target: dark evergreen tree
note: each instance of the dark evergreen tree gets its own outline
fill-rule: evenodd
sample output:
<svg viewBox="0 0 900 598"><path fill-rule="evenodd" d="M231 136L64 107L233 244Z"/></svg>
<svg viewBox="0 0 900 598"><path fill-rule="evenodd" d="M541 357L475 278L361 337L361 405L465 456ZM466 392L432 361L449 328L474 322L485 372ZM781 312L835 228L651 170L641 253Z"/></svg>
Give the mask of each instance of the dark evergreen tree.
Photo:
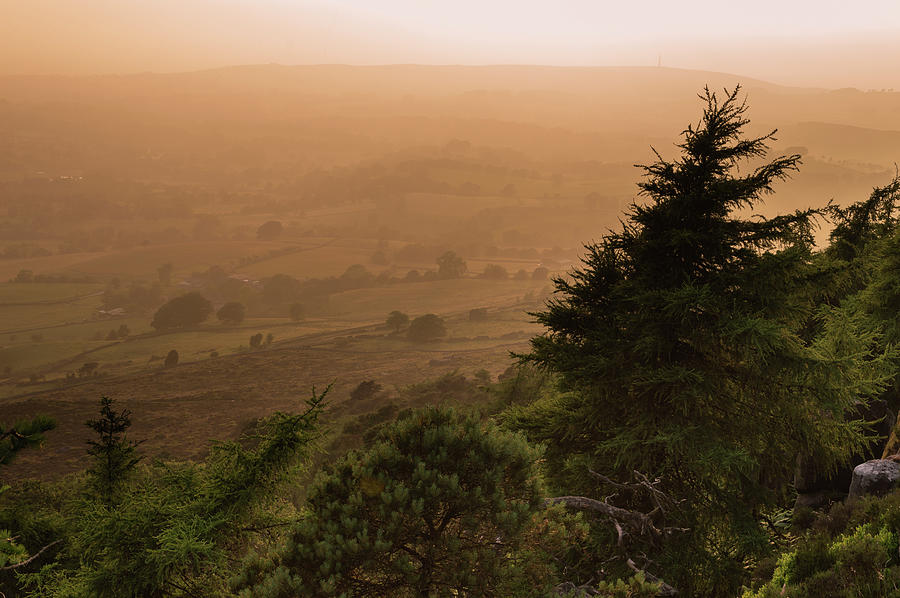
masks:
<svg viewBox="0 0 900 598"><path fill-rule="evenodd" d="M558 373L567 394L540 402L510 418L534 439L548 442L548 470L561 490L596 494L605 490L589 472L600 472L611 484L627 482L636 470L661 483L654 487L675 499L676 510L654 509L654 515L688 531L642 547L668 580L689 595L727 595L736 591L745 561L766 551L768 544L760 516L785 496L797 453L813 455L826 467L833 466L864 444L863 422L845 420L845 413L881 390L888 372L886 356L871 354L875 333L863 331L858 318L833 310L816 311L796 288L807 280L816 210L806 210L769 219L744 215L800 164L798 154L761 162L774 135L745 138L746 108L736 88L721 99L707 89L701 96L705 106L701 122L684 130L680 157L642 166L646 178L638 185L647 201L633 204L620 230L587 247L582 267L555 281L557 295L537 317L548 333L533 340L528 360ZM798 335L798 329L807 318L817 318L821 332L808 343ZM652 494L627 506L650 512ZM749 160L759 164L740 171Z"/></svg>
<svg viewBox="0 0 900 598"><path fill-rule="evenodd" d="M824 256L824 269L831 275L826 286L830 292L828 296L834 303L850 298L869 316L873 324L886 329L886 342L895 343L900 339L900 328L897 323L897 309L900 304L900 284L897 273L900 262L900 232L897 227L900 204L900 176L896 176L888 185L875 188L866 201L855 203L845 209L835 209L836 223L830 237L831 242Z"/></svg>
<svg viewBox="0 0 900 598"><path fill-rule="evenodd" d="M19 421L11 425L0 423L0 466L9 464L17 452L27 447L39 445L43 440L43 434L55 428L57 423L51 418L44 416L37 416L32 419Z"/></svg>
<svg viewBox="0 0 900 598"><path fill-rule="evenodd" d="M57 423L51 418L44 416L38 416L32 419L19 421L12 425L5 425L0 422L0 467L8 465L19 451L25 448L39 445L43 440L43 434L55 428ZM6 529L0 528L0 571L11 571L26 563L30 558L26 549L19 541L18 534ZM0 495L8 490L9 486L3 484L2 478L0 478ZM47 549L46 545L37 552L40 553Z"/></svg>
<svg viewBox="0 0 900 598"><path fill-rule="evenodd" d="M539 455L523 438L449 409L431 407L416 411L381 430L373 447L364 453L352 452L316 479L308 494L309 515L300 522L274 563L266 558L252 561L236 585L245 587L241 595L271 598L301 596L385 597L480 596L497 595L497 587L509 572L510 553L516 548L522 532L541 503L534 465Z"/></svg>
<svg viewBox="0 0 900 598"><path fill-rule="evenodd" d="M123 499L113 504L87 497L71 515L70 527L62 549L53 562L21 578L31 589L30 595L51 598L93 597L98 598L189 596L228 596L227 579L234 574L246 547L258 541L266 531L280 529L287 524L283 507L271 499L275 492L305 456L318 435L317 420L323 409L325 393L315 393L302 413L276 413L259 421L251 433L236 442L215 443L203 463L159 461L135 469L129 483L123 489Z"/></svg>
<svg viewBox="0 0 900 598"><path fill-rule="evenodd" d="M895 233L900 205L900 176L895 176L891 182L884 186L875 188L867 199L850 205L846 209L830 205L829 210L834 226L829 238L829 245L825 251L816 256L815 264L816 268L814 284L807 288L813 302L837 305L858 293L871 282L886 248L887 239Z"/></svg>
<svg viewBox="0 0 900 598"><path fill-rule="evenodd" d="M894 233L898 222L897 212L900 202L900 174L888 184L874 189L867 200L855 203L844 209L834 208L835 226L830 235L830 244L827 252L838 259L850 261L859 256L872 241L876 241Z"/></svg>
<svg viewBox="0 0 900 598"><path fill-rule="evenodd" d="M130 411L126 409L119 411L114 410L112 398L104 397L100 399L100 418L88 420L85 425L96 433L97 439L88 441L88 454L93 458L93 465L88 468L92 489L98 497L110 504L114 502L121 486L126 482L129 475L141 459L136 450L140 442L127 440L126 433L131 424Z"/></svg>

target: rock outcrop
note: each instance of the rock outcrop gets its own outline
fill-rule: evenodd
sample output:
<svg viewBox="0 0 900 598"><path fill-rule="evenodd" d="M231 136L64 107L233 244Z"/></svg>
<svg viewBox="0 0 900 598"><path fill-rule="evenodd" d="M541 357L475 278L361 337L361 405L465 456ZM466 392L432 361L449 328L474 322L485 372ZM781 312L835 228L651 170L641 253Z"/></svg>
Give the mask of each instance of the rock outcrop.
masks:
<svg viewBox="0 0 900 598"><path fill-rule="evenodd" d="M874 459L856 466L853 471L852 481L850 485L848 500L860 498L864 496L873 495L879 496L887 494L900 486L900 462L894 459Z"/></svg>

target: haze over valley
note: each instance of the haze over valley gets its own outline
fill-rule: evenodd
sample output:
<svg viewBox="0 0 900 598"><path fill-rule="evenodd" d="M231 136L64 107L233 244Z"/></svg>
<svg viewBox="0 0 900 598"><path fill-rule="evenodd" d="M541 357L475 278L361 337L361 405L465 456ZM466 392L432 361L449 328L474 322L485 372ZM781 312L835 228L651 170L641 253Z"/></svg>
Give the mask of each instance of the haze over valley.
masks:
<svg viewBox="0 0 900 598"><path fill-rule="evenodd" d="M0 277L12 281L31 276L36 283L4 283L4 394L28 395L7 404L16 411L29 412L37 400L91 402L77 371L86 363L97 363L95 374L140 377L142 390L129 396L179 401L195 393L152 383L161 357L172 348L180 350L179 372L198 369L230 386L232 362L248 359L247 338L257 332L276 337L269 350L295 352L297 367L278 374L286 380L276 392L258 385L256 373L239 377L249 388L240 404L250 412L294 396L299 389L338 381L335 396L367 375L302 369L310 347L359 352L361 363L390 349L425 376L461 369L455 360L471 355L495 377L510 365L506 352L523 348L536 329L525 312L537 308L550 292L548 277L571 268L587 243L614 226L636 196L637 164L652 160L651 147L670 157L679 131L695 118L697 89L742 86L752 103L752 134L778 129L774 152L803 154L802 168L760 209L766 214L856 200L892 177L900 147L900 93L791 88L726 74L662 68L367 66L246 66L177 74L77 77L6 77L0 117L5 136L0 177L5 213ZM247 303L247 320L229 328L213 321L192 332L157 332L150 326L153 313L166 299L196 288L209 295L216 308L233 299ZM439 314L460 323L439 346L420 347L385 336L378 327L390 311ZM301 282L333 278L333 285L273 301L265 300L266 280L281 273ZM462 280L422 280L448 250L462 257L468 266ZM243 423L233 410L186 450L201 451L206 438L235 434ZM468 323L468 311L487 307L496 321L482 325ZM24 455L14 467L44 467L45 454ZM265 222L279 222L282 230L270 239L259 233ZM304 319L291 320L287 307L303 302ZM490 265L502 268L499 281L483 278ZM122 324L131 332L127 338L106 338ZM168 439L154 435L147 448L168 446ZM173 427L197 424L171 413ZM406 371L390 385L417 379ZM270 382L273 376L262 367L257 376ZM172 265L164 280L158 269ZM212 392L205 382L196 393Z"/></svg>
<svg viewBox="0 0 900 598"><path fill-rule="evenodd" d="M900 8L887 0L856 7L834 2L732 6L700 0L622 6L584 0L433 3L259 0L126 2L34 0L0 10L0 596L460 596L812 596L825 587L856 596L880 596L900 583L897 538L900 435L896 271L900 198ZM898 471L890 489L870 489L854 472L871 464Z"/></svg>

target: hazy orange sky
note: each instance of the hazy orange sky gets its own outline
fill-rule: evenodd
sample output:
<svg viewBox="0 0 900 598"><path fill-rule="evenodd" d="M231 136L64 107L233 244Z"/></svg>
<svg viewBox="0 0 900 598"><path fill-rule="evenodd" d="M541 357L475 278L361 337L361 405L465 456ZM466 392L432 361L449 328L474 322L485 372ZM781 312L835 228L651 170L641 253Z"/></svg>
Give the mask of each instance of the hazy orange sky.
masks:
<svg viewBox="0 0 900 598"><path fill-rule="evenodd" d="M365 64L403 63L613 65L654 65L660 57L665 66L724 71L790 84L832 87L900 88L900 0L758 0L740 3L720 0L615 1L591 0L0 0L0 74L83 74L194 70L236 64L270 63L293 64L334 63Z"/></svg>

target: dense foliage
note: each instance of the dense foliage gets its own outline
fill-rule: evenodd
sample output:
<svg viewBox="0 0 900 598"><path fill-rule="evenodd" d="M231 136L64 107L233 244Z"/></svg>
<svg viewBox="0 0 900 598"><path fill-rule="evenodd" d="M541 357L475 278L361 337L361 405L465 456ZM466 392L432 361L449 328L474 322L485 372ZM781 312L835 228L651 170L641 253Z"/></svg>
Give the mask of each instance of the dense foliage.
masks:
<svg viewBox="0 0 900 598"><path fill-rule="evenodd" d="M212 304L198 292L192 292L171 299L157 310L151 322L151 326L158 330L187 327L196 325L204 321L213 311Z"/></svg>
<svg viewBox="0 0 900 598"><path fill-rule="evenodd" d="M246 315L246 308L241 302L226 302L216 313L216 318L226 324L230 324L234 325L239 324L243 321Z"/></svg>
<svg viewBox="0 0 900 598"><path fill-rule="evenodd" d="M43 441L44 433L56 428L56 422L51 418L44 416L39 416L29 420L19 421L12 425L7 425L0 422L0 467L9 464L18 452L24 448L37 446ZM0 572L4 569L11 570L22 564L29 558L26 550L10 530L2 528L4 523L0 522ZM10 489L0 476L0 495Z"/></svg>
<svg viewBox="0 0 900 598"><path fill-rule="evenodd" d="M0 466L10 463L17 452L27 447L39 445L43 440L43 433L54 429L56 425L54 420L45 416L39 416L29 420L20 421L10 425L0 422Z"/></svg>
<svg viewBox="0 0 900 598"><path fill-rule="evenodd" d="M900 530L900 492L883 498L869 497L846 504L837 504L826 514L818 515L806 531L799 532L796 542L777 558L770 578L756 591L746 591L744 598L764 598L782 596L797 598L843 598L851 596L865 598L895 598L900 596L900 555L898 551L898 534Z"/></svg>
<svg viewBox="0 0 900 598"><path fill-rule="evenodd" d="M620 230L589 246L582 268L555 282L558 296L537 317L549 332L533 340L533 351L524 358L558 373L568 394L533 406L511 418L535 440L552 443L547 455L552 477L561 489L592 495L631 479L634 471L660 482L658 490L677 499L672 509L656 511L668 526L684 530L661 542L642 547L676 585L694 595L725 595L735 590L745 562L769 550L761 515L786 499L796 454L814 455L825 470L840 463L865 443L865 424L845 418L854 407L881 392L891 372L890 355L876 350L879 332L866 327L854 313L814 305L801 290L812 274L812 226L820 212L808 210L769 219L743 216L798 165L800 156L782 156L742 171L740 164L763 158L772 134L750 139L743 135L746 108L734 90L721 99L707 90L702 99L706 105L699 125L686 129L679 159L644 165L645 178L639 185L648 202L633 205ZM819 332L811 339L801 338L801 323L812 319ZM654 503L636 497L630 507L651 509ZM602 472L608 481L599 486L590 471Z"/></svg>
<svg viewBox="0 0 900 598"><path fill-rule="evenodd" d="M414 318L410 323L407 331L407 335L410 340L417 342L427 342L436 340L446 335L446 327L443 319L435 314L427 314Z"/></svg>
<svg viewBox="0 0 900 598"><path fill-rule="evenodd" d="M274 561L262 560L250 566L241 584L251 586L242 595L271 597L310 596L490 596L508 569L508 552L515 548L520 534L541 501L533 466L539 454L525 443L524 439L448 409L430 407L419 410L383 429L373 447L363 453L351 452L316 480L309 490L309 515L301 522Z"/></svg>
<svg viewBox="0 0 900 598"><path fill-rule="evenodd" d="M94 496L93 487L105 488L107 470L105 450L91 450L96 463L84 481L75 481L74 495L62 500L48 500L37 493L25 494L32 510L27 518L19 514L18 524L62 534L61 543L53 557L35 572L22 573L21 579L31 596L40 597L205 596L227 595L225 584L235 558L254 534L282 521L272 494L305 453L317 434L317 420L323 408L324 395L313 395L306 410L300 414L277 413L260 421L251 435L238 442L216 443L203 464L159 462L131 469L127 480L118 478L117 494ZM104 401L99 422L113 422L117 431L124 428L122 416ZM91 449L123 444L109 441L108 426L98 426L99 438Z"/></svg>

